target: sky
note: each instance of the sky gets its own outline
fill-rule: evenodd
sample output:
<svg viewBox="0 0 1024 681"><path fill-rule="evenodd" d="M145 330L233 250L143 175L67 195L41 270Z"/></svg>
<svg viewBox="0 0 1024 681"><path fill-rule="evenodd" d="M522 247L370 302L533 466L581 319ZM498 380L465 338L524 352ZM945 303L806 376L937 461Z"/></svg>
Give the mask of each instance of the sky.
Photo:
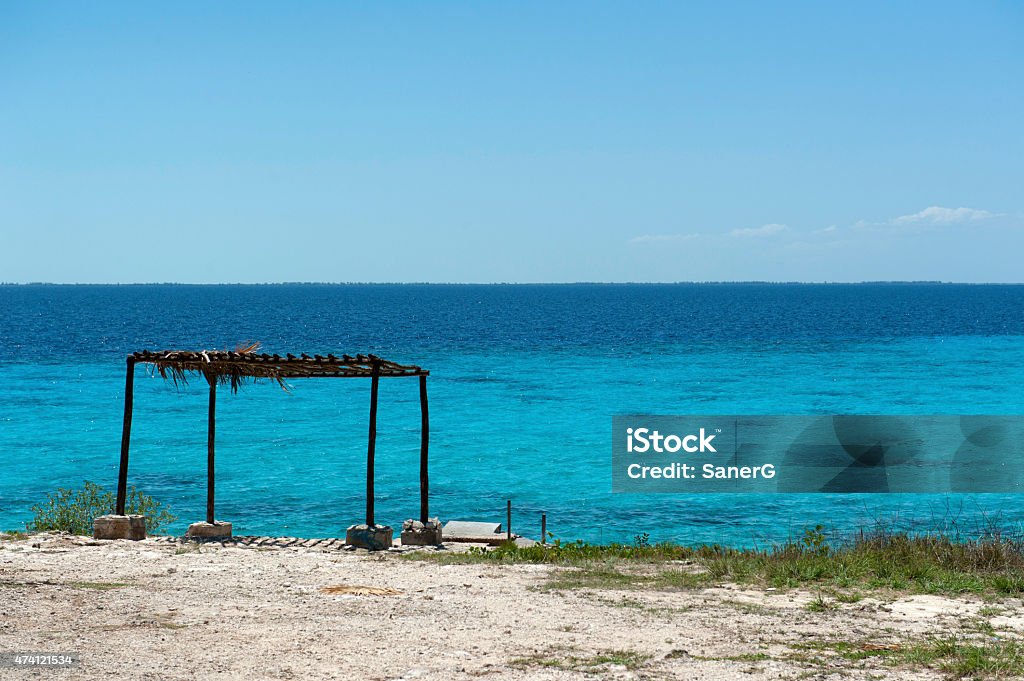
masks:
<svg viewBox="0 0 1024 681"><path fill-rule="evenodd" d="M329 3L17 3L0 0L0 282L295 282L858 281L871 280L1024 282L1024 4L1012 2L727 3L723 2Z"/></svg>

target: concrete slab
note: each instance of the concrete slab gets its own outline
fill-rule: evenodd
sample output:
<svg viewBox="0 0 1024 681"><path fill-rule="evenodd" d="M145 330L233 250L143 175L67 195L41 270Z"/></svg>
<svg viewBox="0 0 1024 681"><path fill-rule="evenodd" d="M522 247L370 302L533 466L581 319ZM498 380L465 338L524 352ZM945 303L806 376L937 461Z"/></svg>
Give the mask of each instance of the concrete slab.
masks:
<svg viewBox="0 0 1024 681"><path fill-rule="evenodd" d="M443 526L443 533L445 537L460 536L486 536L502 533L502 523L451 520Z"/></svg>
<svg viewBox="0 0 1024 681"><path fill-rule="evenodd" d="M233 527L231 522L221 521L216 521L213 523L199 522L191 524L186 533L186 537L199 538L223 538L232 537Z"/></svg>
<svg viewBox="0 0 1024 681"><path fill-rule="evenodd" d="M502 530L502 523L497 523L452 520L448 522L443 528L444 541L466 543L480 543L496 545L506 541L506 535Z"/></svg>
<svg viewBox="0 0 1024 681"><path fill-rule="evenodd" d="M442 524L438 518L430 518L425 523L414 519L405 520L401 534L401 545L406 546L436 546L443 543L443 535Z"/></svg>
<svg viewBox="0 0 1024 681"><path fill-rule="evenodd" d="M346 545L358 548L364 548L372 551L387 550L393 546L393 527L382 525L372 525L360 524L348 527L346 535Z"/></svg>
<svg viewBox="0 0 1024 681"><path fill-rule="evenodd" d="M141 540L146 539L146 524L145 517L141 515L115 515L111 514L100 516L94 519L93 525L94 531L92 536L96 539L118 539Z"/></svg>

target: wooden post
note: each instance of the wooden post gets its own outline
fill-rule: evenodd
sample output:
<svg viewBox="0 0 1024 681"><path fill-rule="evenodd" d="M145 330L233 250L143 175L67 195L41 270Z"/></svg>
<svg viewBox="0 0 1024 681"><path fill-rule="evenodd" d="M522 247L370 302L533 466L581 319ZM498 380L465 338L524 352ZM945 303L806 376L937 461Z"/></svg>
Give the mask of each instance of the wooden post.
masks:
<svg viewBox="0 0 1024 681"><path fill-rule="evenodd" d="M216 403L216 377L209 378L208 434L208 451L207 464L208 470L207 501L206 522L212 525L215 521L215 427L216 419L215 415Z"/></svg>
<svg viewBox="0 0 1024 681"><path fill-rule="evenodd" d="M511 500L507 500L507 521L506 525L507 533L507 540L511 542L512 536L512 504Z"/></svg>
<svg viewBox="0 0 1024 681"><path fill-rule="evenodd" d="M547 534L546 527L546 514L542 513L541 518L541 543L542 545L546 544L546 538Z"/></svg>
<svg viewBox="0 0 1024 681"><path fill-rule="evenodd" d="M127 363L124 399L124 412L117 493L116 508L116 515L125 515L125 510L127 490L127 474L129 455L130 436L133 407L133 391L135 360L133 356L127 356Z"/></svg>
<svg viewBox="0 0 1024 681"><path fill-rule="evenodd" d="M366 502L366 525L373 527L374 523L374 465L376 430L376 421L380 367L378 363L374 361L371 376L371 393L368 440L367 459Z"/></svg>
<svg viewBox="0 0 1024 681"><path fill-rule="evenodd" d="M429 514L429 487L428 464L429 426L427 389L427 376L421 374L419 381L421 416L421 440L420 463L420 521L426 524Z"/></svg>

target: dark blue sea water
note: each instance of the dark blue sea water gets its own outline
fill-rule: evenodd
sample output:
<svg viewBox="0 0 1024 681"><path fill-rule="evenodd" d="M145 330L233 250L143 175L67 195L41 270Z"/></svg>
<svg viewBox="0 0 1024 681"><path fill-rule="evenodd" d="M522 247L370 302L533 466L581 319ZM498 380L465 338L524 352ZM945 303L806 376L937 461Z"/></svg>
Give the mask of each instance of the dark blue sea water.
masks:
<svg viewBox="0 0 1024 681"><path fill-rule="evenodd" d="M909 284L825 285L529 285L0 286L0 527L17 528L31 517L29 508L57 486L77 486L87 479L114 488L120 441L125 354L138 349L197 348L224 349L258 339L267 352L369 353L430 368L432 512L444 518L503 520L506 498L514 501L517 532L537 536L542 510L553 533L567 539L628 541L643 531L655 539L747 545L786 538L819 523L843 533L878 521L917 530L942 525L970 533L989 523L1015 529L1024 518L1024 499L1013 495L613 495L610 490L611 415L624 413L875 414L1020 414L1024 406L1024 286ZM335 537L362 516L369 381L296 380L290 393L266 383L218 399L218 518L234 521L236 533ZM179 389L139 369L129 482L169 503L179 518L173 531L205 516L206 395L201 383ZM377 463L377 519L396 525L417 513L419 411L416 379L382 380Z"/></svg>

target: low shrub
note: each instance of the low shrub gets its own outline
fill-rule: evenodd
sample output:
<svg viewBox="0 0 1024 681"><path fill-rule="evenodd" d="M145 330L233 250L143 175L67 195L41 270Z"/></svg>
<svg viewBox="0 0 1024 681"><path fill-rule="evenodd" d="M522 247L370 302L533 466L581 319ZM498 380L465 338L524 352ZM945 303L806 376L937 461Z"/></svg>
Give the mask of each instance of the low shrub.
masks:
<svg viewBox="0 0 1024 681"><path fill-rule="evenodd" d="M93 482L85 481L82 489L60 488L49 494L44 502L31 507L34 518L25 525L30 532L57 531L80 535L92 535L94 518L102 515L115 513L116 495ZM129 487L126 501L126 513L130 515L144 515L146 519L148 533L155 533L176 520L167 507L134 487Z"/></svg>

